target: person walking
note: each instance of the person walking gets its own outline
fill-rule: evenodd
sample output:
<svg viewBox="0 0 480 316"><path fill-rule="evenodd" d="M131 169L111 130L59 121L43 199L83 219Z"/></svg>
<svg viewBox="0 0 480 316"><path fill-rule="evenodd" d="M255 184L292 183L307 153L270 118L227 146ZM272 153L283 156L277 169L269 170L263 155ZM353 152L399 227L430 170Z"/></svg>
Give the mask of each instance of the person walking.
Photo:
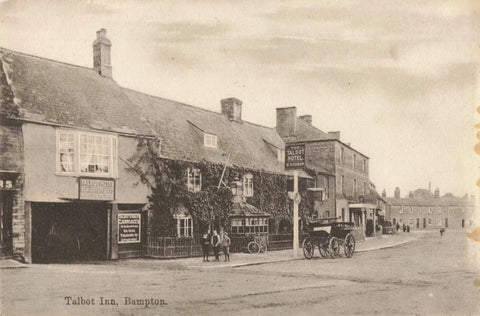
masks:
<svg viewBox="0 0 480 316"><path fill-rule="evenodd" d="M227 233L228 232L224 232L224 234L222 244L223 250L225 257L225 262L230 261L230 255L229 250L231 243L231 241Z"/></svg>
<svg viewBox="0 0 480 316"><path fill-rule="evenodd" d="M443 237L443 233L445 232L445 228L441 228L440 231L441 237Z"/></svg>
<svg viewBox="0 0 480 316"><path fill-rule="evenodd" d="M219 262L219 257L220 241L220 237L217 232L218 231L214 230L213 233L211 240L211 243L212 245L215 258L215 261Z"/></svg>
<svg viewBox="0 0 480 316"><path fill-rule="evenodd" d="M203 254L203 262L209 262L209 257L208 259L209 253L209 249L210 241L207 233L206 232L202 235L201 242Z"/></svg>

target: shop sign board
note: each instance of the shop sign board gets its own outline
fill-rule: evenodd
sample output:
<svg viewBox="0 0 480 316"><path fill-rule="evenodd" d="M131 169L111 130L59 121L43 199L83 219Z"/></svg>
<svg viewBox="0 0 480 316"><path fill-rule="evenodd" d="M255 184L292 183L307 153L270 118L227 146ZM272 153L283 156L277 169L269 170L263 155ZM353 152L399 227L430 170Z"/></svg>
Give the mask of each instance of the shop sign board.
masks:
<svg viewBox="0 0 480 316"><path fill-rule="evenodd" d="M89 200L110 201L115 200L115 180L111 179L82 178L79 178L79 200Z"/></svg>
<svg viewBox="0 0 480 316"><path fill-rule="evenodd" d="M286 145L285 150L285 169L303 169L305 166L305 144L296 144L294 145Z"/></svg>
<svg viewBox="0 0 480 316"><path fill-rule="evenodd" d="M141 213L118 213L118 244L135 243L141 243Z"/></svg>
<svg viewBox="0 0 480 316"><path fill-rule="evenodd" d="M19 173L13 172L0 172L0 190L13 190L17 189L17 180Z"/></svg>

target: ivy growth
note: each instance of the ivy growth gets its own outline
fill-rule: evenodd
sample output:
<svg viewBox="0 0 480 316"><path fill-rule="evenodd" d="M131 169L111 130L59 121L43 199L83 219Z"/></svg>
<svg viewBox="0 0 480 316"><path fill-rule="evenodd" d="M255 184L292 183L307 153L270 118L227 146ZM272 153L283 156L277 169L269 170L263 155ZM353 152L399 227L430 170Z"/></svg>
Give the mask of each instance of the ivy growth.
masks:
<svg viewBox="0 0 480 316"><path fill-rule="evenodd" d="M217 188L225 166L204 160L196 163L178 160L172 160L159 156L159 142L155 140L140 139L138 144L136 153L128 159L129 170L139 175L141 182L150 186L152 194L149 196L150 208L149 230L153 233L160 236L176 236L176 224L173 214L182 208L186 208L192 217L194 225L194 231L199 233L205 230L212 221L229 230L229 216L233 203L231 190L223 185ZM222 181L228 184L235 180L241 179L243 175L249 173L253 175L254 191L253 197L247 198L247 202L271 215L270 224L270 231L275 233L278 229L278 223L282 219L292 220L291 201L287 198L288 179L286 175L268 173L263 171L251 170L236 166L228 166L225 170ZM198 168L202 176L202 188L200 192L190 192L187 188L187 172L188 168ZM313 206L306 192L301 192L302 200L299 206L299 213L301 217L309 216Z"/></svg>

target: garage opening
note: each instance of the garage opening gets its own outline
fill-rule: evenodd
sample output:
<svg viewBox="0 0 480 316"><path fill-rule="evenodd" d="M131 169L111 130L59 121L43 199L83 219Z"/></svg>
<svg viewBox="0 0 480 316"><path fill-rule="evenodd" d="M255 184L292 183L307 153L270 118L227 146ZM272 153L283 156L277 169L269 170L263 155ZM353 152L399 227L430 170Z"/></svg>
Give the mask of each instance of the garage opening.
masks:
<svg viewBox="0 0 480 316"><path fill-rule="evenodd" d="M80 261L103 260L107 259L108 253L108 205L105 203L32 203L32 262L37 263L71 262Z"/></svg>

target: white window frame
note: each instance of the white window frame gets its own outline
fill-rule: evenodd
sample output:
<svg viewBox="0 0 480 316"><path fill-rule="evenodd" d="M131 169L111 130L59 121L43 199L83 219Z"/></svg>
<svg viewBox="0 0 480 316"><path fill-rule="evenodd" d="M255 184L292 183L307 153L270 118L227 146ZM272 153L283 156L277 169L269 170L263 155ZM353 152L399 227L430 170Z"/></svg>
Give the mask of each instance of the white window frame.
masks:
<svg viewBox="0 0 480 316"><path fill-rule="evenodd" d="M251 197L254 195L253 176L252 174L247 174L243 176L243 195L246 197Z"/></svg>
<svg viewBox="0 0 480 316"><path fill-rule="evenodd" d="M177 221L177 237L193 237L193 218L189 215L178 215L175 217ZM183 220L183 229L181 224L182 223Z"/></svg>
<svg viewBox="0 0 480 316"><path fill-rule="evenodd" d="M213 134L204 133L204 146L206 147L213 148L217 148L217 136Z"/></svg>
<svg viewBox="0 0 480 316"><path fill-rule="evenodd" d="M188 168L187 173L187 187L188 191L193 192L197 192L201 191L202 181L202 176L200 170L197 168ZM198 176L198 184L196 180Z"/></svg>
<svg viewBox="0 0 480 316"><path fill-rule="evenodd" d="M60 129L56 129L56 175L79 176L87 176L109 178L118 178L118 141L116 135L105 133L99 133L66 129ZM102 143L104 138L108 137L109 141L108 156L108 172L104 173L88 172L82 172L80 168L81 142L81 137L82 135L98 137L98 136L102 137ZM73 135L74 141L73 156L74 154L73 163L73 171L61 171L60 150L60 139L62 134Z"/></svg>
<svg viewBox="0 0 480 316"><path fill-rule="evenodd" d="M244 232L244 219L242 218L232 218L231 221L231 229L232 233L237 234L243 234Z"/></svg>

